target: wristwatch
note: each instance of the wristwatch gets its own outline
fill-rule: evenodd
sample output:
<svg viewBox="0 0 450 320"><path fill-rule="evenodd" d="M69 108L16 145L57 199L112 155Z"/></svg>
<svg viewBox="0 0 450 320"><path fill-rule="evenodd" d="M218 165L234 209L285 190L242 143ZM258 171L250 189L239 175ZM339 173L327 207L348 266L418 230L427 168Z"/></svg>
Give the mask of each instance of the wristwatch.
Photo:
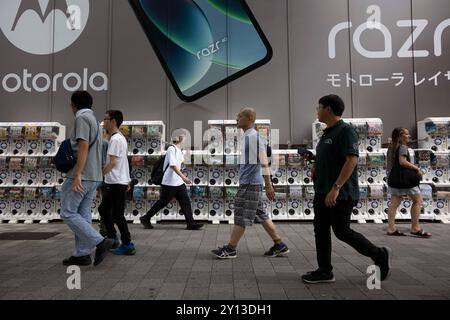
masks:
<svg viewBox="0 0 450 320"><path fill-rule="evenodd" d="M340 190L341 187L342 186L336 183L334 183L333 186L334 189L339 190Z"/></svg>

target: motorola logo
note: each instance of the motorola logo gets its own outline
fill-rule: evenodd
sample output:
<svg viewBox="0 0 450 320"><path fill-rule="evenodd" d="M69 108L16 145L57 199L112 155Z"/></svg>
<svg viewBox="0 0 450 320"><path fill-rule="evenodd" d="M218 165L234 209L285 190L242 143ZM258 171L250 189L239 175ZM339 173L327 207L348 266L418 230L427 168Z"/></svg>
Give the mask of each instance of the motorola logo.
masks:
<svg viewBox="0 0 450 320"><path fill-rule="evenodd" d="M42 55L52 54L63 50L73 44L79 37L83 31L87 23L89 15L89 0L9 0L5 1L0 1L0 28L5 36L13 45L21 50L31 54Z"/></svg>

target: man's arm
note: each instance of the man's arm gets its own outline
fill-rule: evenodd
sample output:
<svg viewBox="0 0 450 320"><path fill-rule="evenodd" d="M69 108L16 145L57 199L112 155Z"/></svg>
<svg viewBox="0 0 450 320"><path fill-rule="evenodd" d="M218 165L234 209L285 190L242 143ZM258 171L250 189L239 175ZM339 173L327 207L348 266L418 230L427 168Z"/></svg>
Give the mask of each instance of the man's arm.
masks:
<svg viewBox="0 0 450 320"><path fill-rule="evenodd" d="M179 168L175 166L171 166L171 167L177 175L181 177L183 181L187 184L192 184L191 180L187 177L181 172L180 168Z"/></svg>
<svg viewBox="0 0 450 320"><path fill-rule="evenodd" d="M78 139L77 142L78 149L77 156L77 162L74 171L74 176L73 191L78 192L82 192L83 190L82 184L81 181L81 175L85 167L86 162L88 157L89 145L87 141L82 139Z"/></svg>
<svg viewBox="0 0 450 320"><path fill-rule="evenodd" d="M341 186L345 184L352 174L354 170L358 164L358 157L354 155L349 155L346 157L346 161L343 166L340 173L335 183Z"/></svg>
<svg viewBox="0 0 450 320"><path fill-rule="evenodd" d="M109 155L110 157L110 162L109 162L104 166L103 171L103 175L105 175L107 174L118 165L118 161L119 157L111 155Z"/></svg>
<svg viewBox="0 0 450 320"><path fill-rule="evenodd" d="M259 159L261 164L262 170L262 174L265 181L265 188L266 194L269 200L273 201L275 197L275 192L272 185L270 168L269 166L269 162L267 156L265 152L260 152L259 155Z"/></svg>
<svg viewBox="0 0 450 320"><path fill-rule="evenodd" d="M175 160L177 156L177 152L175 147L169 148L171 147L169 147L166 154L166 157L168 157L168 164L173 171L187 184L192 184L192 183L189 178L184 175L181 171L181 168L179 168L176 166L176 162Z"/></svg>
<svg viewBox="0 0 450 320"><path fill-rule="evenodd" d="M326 206L333 206L336 204L336 200L338 196L340 191L340 187L341 187L345 184L352 174L354 170L358 164L358 157L355 155L347 155L346 160L335 183L335 184L339 186L338 188L333 187L329 192L326 197L325 202Z"/></svg>

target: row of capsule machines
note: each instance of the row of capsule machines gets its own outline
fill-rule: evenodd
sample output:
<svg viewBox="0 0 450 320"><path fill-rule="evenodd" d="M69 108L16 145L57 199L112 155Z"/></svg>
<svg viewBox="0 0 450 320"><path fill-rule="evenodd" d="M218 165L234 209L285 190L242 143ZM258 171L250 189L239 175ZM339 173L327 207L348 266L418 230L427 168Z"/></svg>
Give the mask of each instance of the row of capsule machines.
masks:
<svg viewBox="0 0 450 320"><path fill-rule="evenodd" d="M19 221L31 222L35 221L46 222L51 220L60 219L60 200L61 188L66 176L57 171L53 164L53 157L66 135L65 127L57 123L0 123L0 221L8 221L12 223ZM144 167L147 157L151 163L162 155L165 142L165 124L160 121L140 121L138 122L124 122L120 128L128 143L128 154L135 165L135 175L141 180L146 179L148 168ZM94 221L99 218L98 207L101 201L101 190L99 189L93 203L92 209ZM142 183L152 184L144 180ZM138 176L143 171L144 175Z"/></svg>
<svg viewBox="0 0 450 320"><path fill-rule="evenodd" d="M65 127L59 123L47 122L30 122L28 123L0 123L0 221L7 221L12 223L21 220L28 222L38 221L45 222L58 218L58 213L60 194L60 188L65 178L64 174L59 173L54 167L52 160L60 144L65 138Z"/></svg>
<svg viewBox="0 0 450 320"><path fill-rule="evenodd" d="M450 185L449 167L450 163L450 151L447 144L450 125L449 118L429 118L418 123L418 149L410 149L410 158L416 165L420 167L423 174L422 182L420 186L424 200L421 215L422 219L438 220L447 221L449 217L449 206L447 198L439 196L439 190L445 191ZM381 144L383 132L383 127L381 119L375 118L365 119L343 119L354 127L358 134L359 140L358 178L359 182L361 199L353 210L352 219L362 222L366 220L374 220L379 221L387 219L387 209L390 203L390 197L387 188L386 166L387 158L387 149L383 148ZM410 199L405 197L395 214L397 219L410 219L412 203ZM313 124L313 146L316 147L326 125L316 120Z"/></svg>
<svg viewBox="0 0 450 320"><path fill-rule="evenodd" d="M53 167L52 158L65 135L65 128L57 123L13 123L0 125L0 220L48 221L59 217L60 187L65 178ZM204 134L205 151L185 152L186 165L182 170L194 182L190 188L194 218L202 220L233 222L234 200L239 184L240 131L233 120L209 121L209 129L218 131L223 139L222 145L216 141L217 134ZM390 199L386 189L386 149L381 149L382 122L378 119L345 119L356 128L360 137L359 145L360 151L358 171L361 199L353 210L352 219L360 221L371 220L380 221L385 219ZM272 170L272 181L276 190L276 198L273 202L266 199L262 201L267 213L275 220L311 220L314 216L313 204L314 190L311 175L312 164L294 150L273 150L273 162L277 164ZM139 217L146 212L159 197L159 186L152 184L150 176L153 164L164 153L165 139L165 126L161 121L124 122L121 129L128 142L129 148L128 152L132 165L132 177L136 183L133 199L127 203L126 215L128 220L137 222ZM411 157L421 168L424 174L422 189L424 200L421 218L444 220L448 218L448 200L437 196L433 190L445 190L449 183L449 153L438 140L437 131L440 135L441 141L449 131L444 132L442 123L433 118L435 124L426 123L427 133L434 139L419 136L419 140L429 144L418 144L420 148L411 152ZM176 202L172 202L156 216L155 221L185 219ZM270 120L258 120L256 126L260 135L270 141ZM397 212L397 218L410 219L411 201L405 198ZM315 121L313 125L313 137L316 145L324 125ZM98 206L101 200L100 189L93 203L93 219L98 219Z"/></svg>

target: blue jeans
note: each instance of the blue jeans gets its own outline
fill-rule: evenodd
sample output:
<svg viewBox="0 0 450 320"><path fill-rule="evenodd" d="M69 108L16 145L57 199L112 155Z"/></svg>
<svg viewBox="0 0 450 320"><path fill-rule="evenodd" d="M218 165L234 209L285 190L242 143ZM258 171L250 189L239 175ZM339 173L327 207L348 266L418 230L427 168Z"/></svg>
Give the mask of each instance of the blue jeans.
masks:
<svg viewBox="0 0 450 320"><path fill-rule="evenodd" d="M75 250L73 256L78 257L89 255L94 247L103 241L104 239L97 230L93 228L92 223L91 207L96 194L97 187L99 186L100 182L90 181L82 181L83 191L79 193L72 191L73 179L68 177L62 186L61 195L61 218L75 234Z"/></svg>

